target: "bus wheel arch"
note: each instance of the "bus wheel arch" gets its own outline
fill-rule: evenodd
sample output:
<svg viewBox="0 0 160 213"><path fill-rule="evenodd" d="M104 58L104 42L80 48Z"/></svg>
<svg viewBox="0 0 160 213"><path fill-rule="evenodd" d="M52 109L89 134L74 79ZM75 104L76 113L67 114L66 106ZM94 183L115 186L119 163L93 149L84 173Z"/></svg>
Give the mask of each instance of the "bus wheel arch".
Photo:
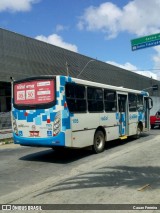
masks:
<svg viewBox="0 0 160 213"><path fill-rule="evenodd" d="M105 148L106 134L106 132L104 128L100 126L100 127L97 128L94 135L92 148L93 152L97 154L103 152Z"/></svg>

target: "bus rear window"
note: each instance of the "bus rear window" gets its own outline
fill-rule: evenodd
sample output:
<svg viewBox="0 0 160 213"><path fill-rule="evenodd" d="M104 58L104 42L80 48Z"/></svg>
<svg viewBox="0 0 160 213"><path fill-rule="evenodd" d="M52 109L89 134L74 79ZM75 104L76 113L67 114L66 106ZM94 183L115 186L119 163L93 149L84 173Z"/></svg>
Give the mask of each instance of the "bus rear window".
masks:
<svg viewBox="0 0 160 213"><path fill-rule="evenodd" d="M17 106L34 106L45 104L50 104L54 102L55 100L55 80L53 79L42 79L38 80L33 80L21 82L16 82L14 85L14 104Z"/></svg>

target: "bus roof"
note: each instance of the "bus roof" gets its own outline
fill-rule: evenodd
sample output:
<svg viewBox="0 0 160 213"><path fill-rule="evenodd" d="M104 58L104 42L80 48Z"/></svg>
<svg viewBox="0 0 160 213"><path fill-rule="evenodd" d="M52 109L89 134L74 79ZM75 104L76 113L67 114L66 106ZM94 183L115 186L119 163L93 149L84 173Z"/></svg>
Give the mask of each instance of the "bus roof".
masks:
<svg viewBox="0 0 160 213"><path fill-rule="evenodd" d="M128 92L133 93L142 94L146 96L149 96L149 93L143 90L137 90L126 88L122 86L114 86L106 84L99 83L92 81L85 80L72 77L68 76L56 75L41 75L39 76L35 76L27 78L26 78L19 80L16 81L16 80L13 82L19 82L29 80L35 79L40 77L44 78L42 77L63 77L67 78L69 77L74 82L88 86L99 87L109 89L115 90L121 92L125 92L123 93Z"/></svg>
<svg viewBox="0 0 160 213"><path fill-rule="evenodd" d="M141 94L143 93L144 95L149 96L149 93L145 91L141 90L139 90L129 89L122 86L114 86L106 84L99 83L91 81L84 80L75 78L72 78L72 80L78 83L90 86L94 86L103 88L112 89L117 91L126 92Z"/></svg>

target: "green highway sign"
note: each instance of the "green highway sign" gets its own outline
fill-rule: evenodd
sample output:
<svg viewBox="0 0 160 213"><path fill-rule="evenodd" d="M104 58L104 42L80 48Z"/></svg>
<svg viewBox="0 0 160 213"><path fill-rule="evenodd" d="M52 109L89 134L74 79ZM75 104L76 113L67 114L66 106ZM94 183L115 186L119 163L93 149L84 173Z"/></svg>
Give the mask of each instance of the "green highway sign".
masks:
<svg viewBox="0 0 160 213"><path fill-rule="evenodd" d="M139 38L131 40L132 47L134 45L138 45L139 44L148 42L158 40L160 40L160 33L156 34L154 34L152 35L146 36Z"/></svg>
<svg viewBox="0 0 160 213"><path fill-rule="evenodd" d="M152 35L146 36L139 38L131 40L132 49L133 51L136 50L148 47L157 46L155 45L160 45L160 33L156 34L154 34Z"/></svg>

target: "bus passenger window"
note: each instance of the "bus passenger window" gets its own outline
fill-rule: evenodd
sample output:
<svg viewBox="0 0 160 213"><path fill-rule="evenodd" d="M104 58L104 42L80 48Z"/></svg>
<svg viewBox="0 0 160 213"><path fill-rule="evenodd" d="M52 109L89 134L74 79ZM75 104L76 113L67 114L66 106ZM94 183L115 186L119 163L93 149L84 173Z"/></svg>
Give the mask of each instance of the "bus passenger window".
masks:
<svg viewBox="0 0 160 213"><path fill-rule="evenodd" d="M66 97L69 98L74 98L75 94L74 96L74 85L72 84L66 84Z"/></svg>
<svg viewBox="0 0 160 213"><path fill-rule="evenodd" d="M89 87L87 89L88 108L88 111L91 112L103 112L103 90L99 88Z"/></svg>
<svg viewBox="0 0 160 213"><path fill-rule="evenodd" d="M71 83L67 83L65 87L66 95L66 99L68 107L70 112L76 113L80 112L78 113L86 112L87 109L86 104L86 95L85 86L81 85L79 85Z"/></svg>
<svg viewBox="0 0 160 213"><path fill-rule="evenodd" d="M132 112L136 112L137 108L137 95L135 94L130 93L128 94L129 106L129 111Z"/></svg>
<svg viewBox="0 0 160 213"><path fill-rule="evenodd" d="M142 95L137 95L137 110L140 111L144 111L143 97Z"/></svg>
<svg viewBox="0 0 160 213"><path fill-rule="evenodd" d="M104 97L105 111L108 112L115 112L117 109L117 103L116 92L115 92L111 90L106 90L105 88L104 93Z"/></svg>

